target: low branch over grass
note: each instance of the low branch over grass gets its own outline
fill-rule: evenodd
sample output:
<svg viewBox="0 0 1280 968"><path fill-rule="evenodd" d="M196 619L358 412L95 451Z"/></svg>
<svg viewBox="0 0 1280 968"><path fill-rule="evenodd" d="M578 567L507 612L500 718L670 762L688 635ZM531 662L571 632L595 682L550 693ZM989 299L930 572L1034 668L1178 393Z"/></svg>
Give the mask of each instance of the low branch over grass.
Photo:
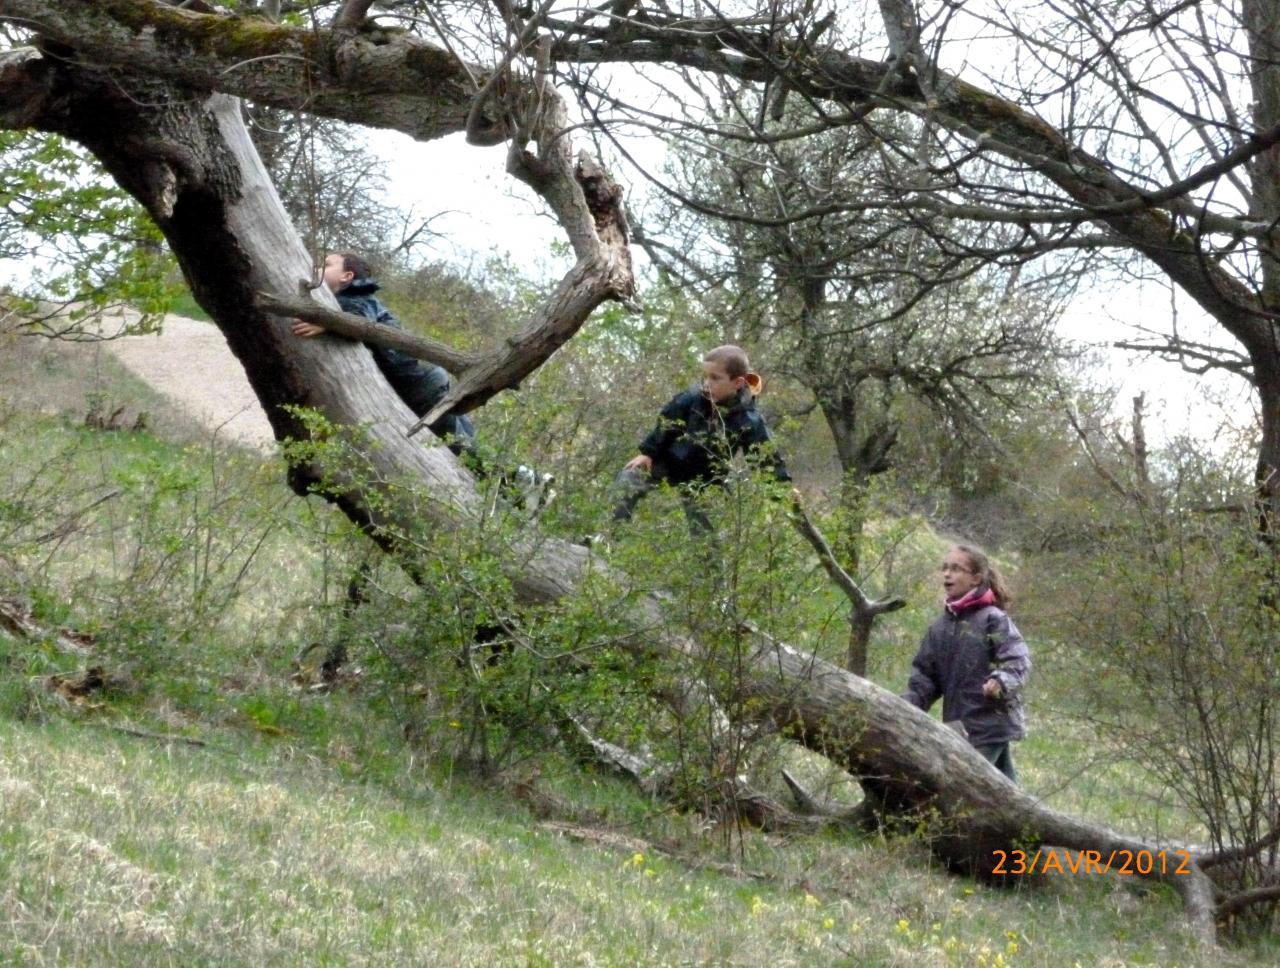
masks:
<svg viewBox="0 0 1280 968"><path fill-rule="evenodd" d="M441 541L475 519L481 502L473 480L445 447L422 448L399 431L411 416L360 347L296 339L286 320L259 307L258 293L291 291L311 264L248 139L238 102L224 95L194 96L191 90L117 72L108 76L72 57L60 56L16 68L29 83L0 90L0 110L20 111L26 122L67 135L90 148L119 183L143 203L180 262L192 291L226 336L280 438L309 439L298 405L317 408L334 426L362 428L362 467L327 466L323 449L291 469L298 490L318 489L371 534L413 534L420 542ZM854 675L742 624L727 631L741 639L743 658L721 686L705 685L717 701L822 754L860 780L880 815L928 818L931 848L952 867L990 874L995 850L1036 843L1097 852L1155 850L1160 846L1053 812L1011 784L958 736L903 700ZM570 167L566 124L542 97L535 132L541 151L535 156L513 142L512 155L557 211L579 260L531 327L464 373L438 412L465 408L536 369L605 299L631 299L631 279L625 229L614 221L603 225ZM526 604L554 602L576 592L599 561L583 547L539 536L531 525L505 561L514 592ZM630 614L636 651L705 669L724 657L671 628L663 604L647 597ZM1158 875L1183 891L1197 937L1213 940L1213 885L1197 867L1191 876ZM36 103L5 103L14 92L46 92ZM46 4L69 16L71 8L123 7L119 4ZM42 87L34 83L42 76L57 80Z"/></svg>

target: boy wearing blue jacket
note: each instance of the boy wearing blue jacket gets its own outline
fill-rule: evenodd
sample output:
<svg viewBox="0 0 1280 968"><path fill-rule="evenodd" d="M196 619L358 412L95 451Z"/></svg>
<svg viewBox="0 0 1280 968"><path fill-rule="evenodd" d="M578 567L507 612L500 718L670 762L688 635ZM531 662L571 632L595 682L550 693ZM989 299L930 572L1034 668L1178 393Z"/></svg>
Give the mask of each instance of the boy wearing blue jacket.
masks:
<svg viewBox="0 0 1280 968"><path fill-rule="evenodd" d="M352 253L329 253L325 258L322 275L323 282L335 296L342 310L380 325L401 329L398 319L374 296L380 287L374 279L368 263L361 257ZM367 344L379 368L398 395L416 416L422 417L445 395L450 385L449 375L442 367L420 361L400 351L373 344ZM430 426L431 431L447 443L456 454L473 448L475 436L474 426L466 415L446 414ZM313 337L327 332L322 326L296 319L291 328L294 336Z"/></svg>
<svg viewBox="0 0 1280 968"><path fill-rule="evenodd" d="M617 477L616 486L623 495L612 515L615 522L629 519L641 498L661 482L692 487L726 483L731 458L738 452L749 456L760 452L771 465L775 479L783 483L791 480L782 458L771 447L773 439L754 400L762 385L759 375L751 372L747 354L738 346L724 345L711 350L703 357L701 385L678 394L662 408L657 425L640 444L640 453L629 461ZM684 505L692 527L705 533L711 526L705 515L692 504L687 492Z"/></svg>

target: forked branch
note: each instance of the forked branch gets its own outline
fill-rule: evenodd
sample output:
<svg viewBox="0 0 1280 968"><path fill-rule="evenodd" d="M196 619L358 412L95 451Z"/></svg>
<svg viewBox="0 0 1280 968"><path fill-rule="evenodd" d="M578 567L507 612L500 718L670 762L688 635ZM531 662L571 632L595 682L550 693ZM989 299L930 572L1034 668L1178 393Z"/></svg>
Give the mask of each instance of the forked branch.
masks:
<svg viewBox="0 0 1280 968"><path fill-rule="evenodd" d="M444 367L456 376L451 388L435 407L407 430L411 436L449 412L466 413L480 406L503 390L516 388L577 332L600 303L613 299L638 312L629 246L630 236L623 205L623 193L604 168L583 151L574 163L570 155L567 115L563 100L551 85L540 78L535 99L524 104L525 119L516 129L537 139L536 155L514 140L508 158L508 171L537 190L557 217L579 258L543 305L509 339L478 354L467 354L438 341L375 324L321 305L310 298L289 298L259 292L257 306L268 312L303 319L350 338L390 347Z"/></svg>
<svg viewBox="0 0 1280 968"><path fill-rule="evenodd" d="M861 619L870 620L879 615L899 610L907 604L904 599L897 597L882 599L871 599L838 562L828 542L806 513L800 500L798 492L792 492L792 519L799 533L811 544L831 579L849 599L856 615Z"/></svg>

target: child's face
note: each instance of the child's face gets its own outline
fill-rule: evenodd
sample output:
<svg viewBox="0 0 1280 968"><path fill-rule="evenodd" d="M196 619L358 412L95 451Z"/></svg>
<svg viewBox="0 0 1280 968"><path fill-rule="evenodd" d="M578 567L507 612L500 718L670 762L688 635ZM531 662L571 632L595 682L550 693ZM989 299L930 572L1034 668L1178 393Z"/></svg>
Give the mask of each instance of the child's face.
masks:
<svg viewBox="0 0 1280 968"><path fill-rule="evenodd" d="M354 279L354 273L344 268L344 261L342 255L338 253L329 253L325 258L322 276L323 282L330 291L336 293L348 284Z"/></svg>
<svg viewBox="0 0 1280 968"><path fill-rule="evenodd" d="M952 547L945 556L942 566L942 582L947 599L953 599L961 597L980 585L980 576L975 573L972 562L966 553Z"/></svg>
<svg viewBox="0 0 1280 968"><path fill-rule="evenodd" d="M717 404L728 402L735 396L740 388L745 385L745 376L730 377L722 364L716 362L704 361L702 365L702 390L705 396Z"/></svg>

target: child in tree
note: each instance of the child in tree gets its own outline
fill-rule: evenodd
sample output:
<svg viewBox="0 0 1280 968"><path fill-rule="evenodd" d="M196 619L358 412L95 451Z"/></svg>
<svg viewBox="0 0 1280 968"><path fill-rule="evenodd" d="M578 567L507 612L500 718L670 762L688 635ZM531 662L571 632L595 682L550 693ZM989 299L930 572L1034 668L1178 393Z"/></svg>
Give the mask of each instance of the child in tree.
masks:
<svg viewBox="0 0 1280 968"><path fill-rule="evenodd" d="M1025 713L1022 694L1031 666L1028 648L1013 622L1003 609L1009 598L999 573L980 548L959 543L948 550L942 564L942 584L945 595L944 614L928 628L914 661L904 699L926 712L940 696L943 700L943 723L958 729L988 761L1016 784L1016 776L1009 744L1025 737Z"/></svg>
<svg viewBox="0 0 1280 968"><path fill-rule="evenodd" d="M376 324L399 328L399 320L373 295L380 289L366 260L352 253L329 253L324 260L322 279L345 312L361 316ZM422 362L400 351L374 344L367 344L379 368L400 398L419 418L430 411L449 389L451 379L441 366ZM539 474L523 464L512 471L500 470L497 479L504 490L535 514L552 499L551 474ZM430 425L431 431L439 437L479 475L485 475L484 463L475 450L475 429L468 416L449 413ZM348 585L347 603L343 613L348 615L365 599L371 570L366 564L360 566ZM339 642L330 647L321 666L321 674L326 681L333 681L348 658L345 643ZM310 338L326 333L324 327L296 319L290 328L295 336Z"/></svg>
<svg viewBox="0 0 1280 968"><path fill-rule="evenodd" d="M343 311L366 318L375 324L400 328L399 320L373 295L380 289L367 262L361 257L352 253L329 253L325 258L322 276L323 282L335 296ZM448 391L450 384L448 373L440 366L422 362L398 350L367 343L379 368L405 404L419 417L427 413ZM474 444L475 430L468 416L449 413L430 425L432 432L445 441L455 453L471 450ZM296 319L291 328L295 336L313 337L327 332L322 326Z"/></svg>
<svg viewBox="0 0 1280 968"><path fill-rule="evenodd" d="M734 453L761 454L771 465L775 479L783 483L791 479L782 459L770 448L772 437L754 401L762 386L759 375L751 372L747 354L738 346L724 345L711 350L703 357L701 385L678 394L662 408L656 428L640 443L640 453L629 461L617 477L616 486L623 496L612 514L615 522L629 519L641 498L660 482L686 486L683 496L686 514L694 530L710 531L710 522L693 502L688 489L713 483L724 485Z"/></svg>

